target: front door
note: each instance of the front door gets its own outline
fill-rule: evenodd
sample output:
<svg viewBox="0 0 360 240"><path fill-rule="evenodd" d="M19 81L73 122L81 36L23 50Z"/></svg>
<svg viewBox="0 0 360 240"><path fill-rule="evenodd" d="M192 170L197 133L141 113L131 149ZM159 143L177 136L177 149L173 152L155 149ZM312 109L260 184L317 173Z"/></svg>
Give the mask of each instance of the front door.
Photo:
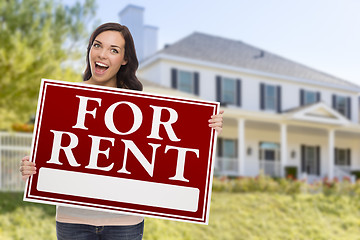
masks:
<svg viewBox="0 0 360 240"><path fill-rule="evenodd" d="M310 146L302 145L301 149L302 155L301 163L302 167L302 171L303 173L307 173L309 175L314 175L319 176L320 174L320 147L318 146Z"/></svg>
<svg viewBox="0 0 360 240"><path fill-rule="evenodd" d="M280 176L280 163L279 144L275 143L267 142L261 142L260 145L260 170L262 170L265 175L276 177Z"/></svg>

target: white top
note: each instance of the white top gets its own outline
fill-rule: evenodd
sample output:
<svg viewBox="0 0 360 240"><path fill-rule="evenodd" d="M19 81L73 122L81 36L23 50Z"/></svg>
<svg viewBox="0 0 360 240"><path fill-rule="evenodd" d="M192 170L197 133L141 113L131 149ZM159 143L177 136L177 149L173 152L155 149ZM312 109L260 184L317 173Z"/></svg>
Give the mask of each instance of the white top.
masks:
<svg viewBox="0 0 360 240"><path fill-rule="evenodd" d="M84 224L97 226L122 225L135 225L143 221L144 217L129 215L108 212L100 211L69 207L57 206L56 213L56 221L66 223Z"/></svg>

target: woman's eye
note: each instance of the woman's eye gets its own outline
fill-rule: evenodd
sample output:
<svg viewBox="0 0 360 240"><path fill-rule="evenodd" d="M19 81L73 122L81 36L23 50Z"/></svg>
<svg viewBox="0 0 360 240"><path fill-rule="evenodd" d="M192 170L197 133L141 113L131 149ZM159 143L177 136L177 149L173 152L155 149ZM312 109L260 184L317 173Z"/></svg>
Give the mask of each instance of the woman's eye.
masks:
<svg viewBox="0 0 360 240"><path fill-rule="evenodd" d="M114 53L119 53L118 50L114 49L111 49L111 52Z"/></svg>
<svg viewBox="0 0 360 240"><path fill-rule="evenodd" d="M100 47L100 44L96 43L95 44L94 42L93 47L98 48Z"/></svg>

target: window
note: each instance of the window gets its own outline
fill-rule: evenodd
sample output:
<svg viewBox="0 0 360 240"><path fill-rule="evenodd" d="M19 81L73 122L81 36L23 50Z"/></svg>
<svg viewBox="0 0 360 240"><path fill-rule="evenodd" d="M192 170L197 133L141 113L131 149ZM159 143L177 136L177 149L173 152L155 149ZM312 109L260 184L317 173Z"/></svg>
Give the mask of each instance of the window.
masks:
<svg viewBox="0 0 360 240"><path fill-rule="evenodd" d="M346 97L337 95L333 95L333 108L337 110L340 113L350 119L351 119L351 99L350 97Z"/></svg>
<svg viewBox="0 0 360 240"><path fill-rule="evenodd" d="M264 110L268 110L272 111L281 112L281 87L279 86L272 85L261 83L260 86L260 109Z"/></svg>
<svg viewBox="0 0 360 240"><path fill-rule="evenodd" d="M309 104L317 102L316 95L316 93L315 92L305 91L304 102L305 106L307 104Z"/></svg>
<svg viewBox="0 0 360 240"><path fill-rule="evenodd" d="M347 110L346 98L345 97L337 96L336 99L335 103L335 107L338 111L339 112L346 116Z"/></svg>
<svg viewBox="0 0 360 240"><path fill-rule="evenodd" d="M235 140L225 139L223 141L223 157L231 158L235 158L236 156L236 142Z"/></svg>
<svg viewBox="0 0 360 240"><path fill-rule="evenodd" d="M265 109L272 110L276 110L276 90L275 86L269 85L265 85Z"/></svg>
<svg viewBox="0 0 360 240"><path fill-rule="evenodd" d="M171 84L172 88L177 89L180 91L185 92L192 94L199 95L199 74L198 72L194 72L186 71L175 69L171 69Z"/></svg>
<svg viewBox="0 0 360 240"><path fill-rule="evenodd" d="M300 105L306 105L318 102L320 101L320 92L310 91L301 89L300 92Z"/></svg>
<svg viewBox="0 0 360 240"><path fill-rule="evenodd" d="M237 140L233 139L230 139L218 138L218 155L219 157L230 158L237 158Z"/></svg>
<svg viewBox="0 0 360 240"><path fill-rule="evenodd" d="M222 98L221 102L224 103L235 105L236 105L236 84L235 79L227 78L223 78L222 81Z"/></svg>
<svg viewBox="0 0 360 240"><path fill-rule="evenodd" d="M241 81L240 79L230 78L226 77L216 76L216 87L217 101L221 103L222 104L227 104L232 105L241 106Z"/></svg>
<svg viewBox="0 0 360 240"><path fill-rule="evenodd" d="M194 93L194 86L193 73L185 71L180 71L179 69L178 74L178 90L189 93Z"/></svg>
<svg viewBox="0 0 360 240"><path fill-rule="evenodd" d="M350 160L350 149L345 149L335 148L335 165L340 166L349 166L351 165Z"/></svg>

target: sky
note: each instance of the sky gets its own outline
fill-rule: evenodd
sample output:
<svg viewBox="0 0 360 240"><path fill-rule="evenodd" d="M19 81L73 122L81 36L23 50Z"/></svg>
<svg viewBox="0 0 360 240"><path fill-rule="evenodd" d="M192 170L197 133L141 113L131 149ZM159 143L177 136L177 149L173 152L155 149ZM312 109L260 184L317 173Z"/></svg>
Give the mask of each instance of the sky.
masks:
<svg viewBox="0 0 360 240"><path fill-rule="evenodd" d="M360 86L360 0L220 0L131 0L97 0L96 17L100 23L111 22L119 22L118 13L129 4L144 7L144 24L158 27L158 48L162 49L164 45L173 43L189 35L195 31L240 41L305 65L312 68L354 83ZM72 0L61 0L66 4L72 4Z"/></svg>

